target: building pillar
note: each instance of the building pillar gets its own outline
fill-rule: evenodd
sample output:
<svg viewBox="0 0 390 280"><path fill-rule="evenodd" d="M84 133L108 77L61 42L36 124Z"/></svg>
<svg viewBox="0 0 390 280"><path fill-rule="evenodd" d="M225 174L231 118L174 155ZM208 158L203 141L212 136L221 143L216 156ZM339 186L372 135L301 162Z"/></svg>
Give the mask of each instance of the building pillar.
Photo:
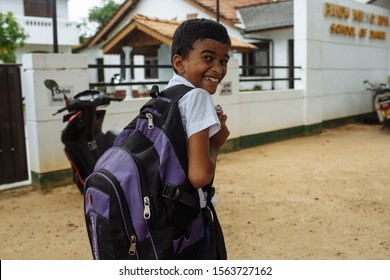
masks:
<svg viewBox="0 0 390 280"><path fill-rule="evenodd" d="M65 128L66 124L62 122L63 114L53 115L56 111L65 106L64 97L64 92L68 98L72 98L76 94L89 88L88 75L87 71L88 67L87 56L83 55L67 54L53 54L31 53L22 55L22 89L25 96L26 110L26 120L29 156L31 169L32 184L41 188L45 188L72 183L72 179L70 169L70 164L64 153L64 146L61 140L61 132ZM51 90L45 86L45 80L53 80L58 84L58 88L52 88Z"/></svg>
<svg viewBox="0 0 390 280"><path fill-rule="evenodd" d="M295 89L301 89L304 91L303 106L303 124L308 127L311 126L321 124L323 120L322 103L322 70L323 66L321 62L322 60L320 56L322 52L313 50L321 50L318 41L319 32L317 31L319 18L311 16L317 10L318 2L306 0L302 0L300 1L294 1L294 15L301 15L298 17L294 17L294 55L295 64L302 67L301 72L300 81L296 81L295 85Z"/></svg>
<svg viewBox="0 0 390 280"><path fill-rule="evenodd" d="M125 54L125 65L128 66L131 64L130 58L130 54L132 50L132 48L128 46L125 46L122 48ZM133 98L132 92L132 88L130 85L126 87L126 96L125 100L128 100ZM125 75L125 82L131 82L132 79L131 74L131 70L130 68L126 68Z"/></svg>

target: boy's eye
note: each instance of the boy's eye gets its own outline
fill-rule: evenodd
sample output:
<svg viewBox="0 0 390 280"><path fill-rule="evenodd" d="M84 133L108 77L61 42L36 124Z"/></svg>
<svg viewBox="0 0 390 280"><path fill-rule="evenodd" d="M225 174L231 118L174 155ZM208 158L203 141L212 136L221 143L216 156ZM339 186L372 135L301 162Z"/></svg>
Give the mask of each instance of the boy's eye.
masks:
<svg viewBox="0 0 390 280"><path fill-rule="evenodd" d="M216 58L210 55L205 55L203 58L205 61L210 63L214 61ZM221 59L220 61L219 59L219 63L223 66L227 66L228 65L228 61L230 60L226 59Z"/></svg>
<svg viewBox="0 0 390 280"><path fill-rule="evenodd" d="M228 65L228 60L222 60L220 61L221 65L225 66Z"/></svg>

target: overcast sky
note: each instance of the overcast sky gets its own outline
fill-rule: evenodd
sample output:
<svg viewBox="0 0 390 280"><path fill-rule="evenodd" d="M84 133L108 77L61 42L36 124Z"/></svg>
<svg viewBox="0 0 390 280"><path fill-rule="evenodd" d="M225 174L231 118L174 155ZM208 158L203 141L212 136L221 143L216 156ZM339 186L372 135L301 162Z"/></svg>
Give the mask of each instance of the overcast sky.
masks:
<svg viewBox="0 0 390 280"><path fill-rule="evenodd" d="M92 8L101 4L101 0L69 0L68 3L68 10L69 20L74 21L80 21L81 18L84 18L88 16L88 10Z"/></svg>

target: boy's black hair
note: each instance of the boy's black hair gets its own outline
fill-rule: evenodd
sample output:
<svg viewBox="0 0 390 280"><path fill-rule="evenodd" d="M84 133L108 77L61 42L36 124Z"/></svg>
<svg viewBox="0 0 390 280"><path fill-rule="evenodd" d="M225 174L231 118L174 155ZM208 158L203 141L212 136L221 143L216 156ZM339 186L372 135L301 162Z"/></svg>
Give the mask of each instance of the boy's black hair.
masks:
<svg viewBox="0 0 390 280"><path fill-rule="evenodd" d="M171 63L175 54L179 55L185 58L192 49L193 51L193 45L197 40L208 39L212 39L229 46L230 49L231 45L231 41L227 31L225 27L221 24L215 21L202 18L196 18L187 20L181 23L176 30L173 36L171 59Z"/></svg>

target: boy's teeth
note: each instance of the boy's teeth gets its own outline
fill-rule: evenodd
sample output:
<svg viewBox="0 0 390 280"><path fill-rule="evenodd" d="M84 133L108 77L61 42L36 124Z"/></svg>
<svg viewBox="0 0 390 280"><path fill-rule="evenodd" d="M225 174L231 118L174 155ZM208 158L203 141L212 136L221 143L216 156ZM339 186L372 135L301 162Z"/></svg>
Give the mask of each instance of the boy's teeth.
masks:
<svg viewBox="0 0 390 280"><path fill-rule="evenodd" d="M213 82L217 82L220 80L216 79L218 78L206 77L206 79L211 81Z"/></svg>

